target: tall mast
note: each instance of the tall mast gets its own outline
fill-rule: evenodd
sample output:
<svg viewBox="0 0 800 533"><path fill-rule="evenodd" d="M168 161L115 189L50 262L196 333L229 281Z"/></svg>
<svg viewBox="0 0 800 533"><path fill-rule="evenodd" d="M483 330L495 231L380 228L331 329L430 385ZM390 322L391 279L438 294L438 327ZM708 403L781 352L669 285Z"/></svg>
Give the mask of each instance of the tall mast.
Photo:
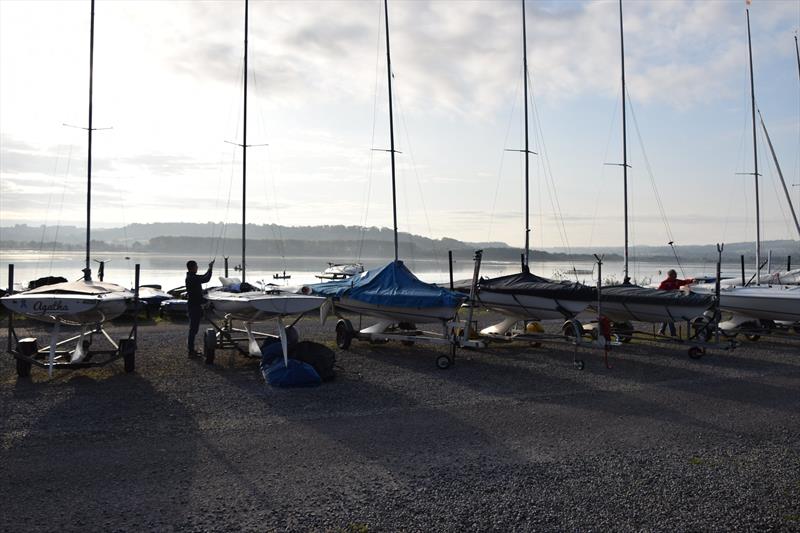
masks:
<svg viewBox="0 0 800 533"><path fill-rule="evenodd" d="M397 213L396 188L395 151L394 137L393 118L392 83L392 75L389 33L388 10L388 0L384 0L386 39L387 67L388 89L389 108L390 142L391 165L392 187L393 217L394 245L395 262L398 260L398 236Z"/></svg>
<svg viewBox="0 0 800 533"><path fill-rule="evenodd" d="M525 267L529 268L529 260L530 246L529 242L530 232L529 201L529 138L528 115L528 77L527 54L526 20L525 9L525 0L522 0L523 41L523 56L524 78L524 109L525 145L524 149L525 153Z"/></svg>
<svg viewBox="0 0 800 533"><path fill-rule="evenodd" d="M624 38L623 23L622 0L619 0L620 28L621 60L622 106L623 157L623 164L624 204L624 283L630 282L629 269L629 227L628 204L628 175L626 118L626 92L625 69Z"/></svg>
<svg viewBox="0 0 800 533"><path fill-rule="evenodd" d="M91 280L90 261L90 246L91 224L91 182L92 160L92 152L93 110L92 106L93 98L93 59L94 37L94 0L91 0L90 42L89 88L88 129L88 147L87 170L86 238L85 263L84 280Z"/></svg>
<svg viewBox="0 0 800 533"><path fill-rule="evenodd" d="M794 36L796 51L797 62L798 68L798 74L800 77L800 49L798 46L798 39L797 35Z"/></svg>
<svg viewBox="0 0 800 533"><path fill-rule="evenodd" d="M749 59L751 100L752 126L754 165L755 196L756 216L756 285L760 285L761 253L760 218L759 183L758 163L756 137L756 120L755 116L756 112L754 90L753 62L750 27L749 8L746 8Z"/></svg>
<svg viewBox="0 0 800 533"><path fill-rule="evenodd" d="M246 166L247 144L247 86L248 74L247 70L248 60L248 0L245 0L245 15L244 38L244 68L243 99L243 131L242 154L243 161L242 170L242 250L241 281L244 282L246 273Z"/></svg>

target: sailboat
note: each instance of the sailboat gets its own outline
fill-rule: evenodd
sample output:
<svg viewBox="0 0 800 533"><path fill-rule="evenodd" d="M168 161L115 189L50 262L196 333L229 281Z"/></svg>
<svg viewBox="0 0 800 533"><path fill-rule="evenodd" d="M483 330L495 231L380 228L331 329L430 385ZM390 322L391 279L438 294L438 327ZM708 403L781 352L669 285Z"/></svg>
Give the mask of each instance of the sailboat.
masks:
<svg viewBox="0 0 800 533"><path fill-rule="evenodd" d="M628 179L626 103L625 60L622 0L619 1L620 39L621 51L622 115L623 160L622 164L624 189L624 278L622 284L600 287L600 305L602 314L615 323L626 323L632 321L648 322L652 323L670 321L691 320L702 315L713 303L713 296L688 293L680 291L666 291L635 285L630 282L629 267L629 229L628 206Z"/></svg>
<svg viewBox="0 0 800 533"><path fill-rule="evenodd" d="M384 0L387 64L388 99L391 169L394 241L394 261L382 267L358 273L348 278L310 285L312 293L329 299L322 311L337 312L341 310L379 318L379 323L361 331L372 334L381 333L397 322L426 323L438 322L445 323L453 319L467 296L462 295L419 280L399 259L398 244L395 150L392 90L392 77L388 13L388 0Z"/></svg>
<svg viewBox="0 0 800 533"><path fill-rule="evenodd" d="M477 295L479 302L484 306L499 312L508 317L500 323L484 329L481 334L504 334L516 323L521 320L570 319L586 309L590 302L596 300L596 289L582 284L565 281L555 281L531 274L529 267L530 244L529 189L529 157L532 152L529 147L527 37L525 7L525 0L522 0L523 54L525 147L521 151L525 156L525 245L523 266L520 273L488 279L481 279L478 284ZM467 285L462 285L463 289L468 290Z"/></svg>
<svg viewBox="0 0 800 533"><path fill-rule="evenodd" d="M127 302L134 299L134 293L121 285L105 282L92 280L91 259L91 217L92 163L93 107L92 95L93 81L94 33L94 0L91 0L88 127L86 128L88 135L86 219L85 266L82 279L46 285L0 298L1 303L12 312L57 326L61 324L81 326L99 325L120 315L125 311ZM81 342L72 358L72 362L77 362L84 356Z"/></svg>
<svg viewBox="0 0 800 533"><path fill-rule="evenodd" d="M242 149L242 242L241 277L232 279L222 278L223 286L209 289L207 298L214 313L228 322L233 319L244 322L249 341L248 346L250 355L260 355L260 350L255 340L251 327L252 323L275 318L278 323L278 331L282 341L285 361L288 359L285 332L281 319L284 316L301 314L318 308L326 300L321 297L279 290L271 286L260 289L246 283L246 221L247 189L246 185L247 171L246 167L247 143L247 105L248 89L247 78L249 2L245 0L243 118L243 142L239 145Z"/></svg>
<svg viewBox="0 0 800 533"><path fill-rule="evenodd" d="M778 277L777 281L784 284L771 284L768 277L766 285L762 276L759 185L756 114L751 36L750 25L749 8L746 8L751 98L752 130L753 144L756 222L756 265L755 286L725 286L720 289L719 302L720 309L730 314L730 318L719 325L723 331L736 330L752 324L759 326L761 321L800 322L800 286L785 284L786 277L791 279L791 272L784 278ZM692 287L692 291L698 293L708 293L713 288L705 284ZM777 160L762 118L762 124L777 166ZM797 220L784 182L784 187L796 226Z"/></svg>

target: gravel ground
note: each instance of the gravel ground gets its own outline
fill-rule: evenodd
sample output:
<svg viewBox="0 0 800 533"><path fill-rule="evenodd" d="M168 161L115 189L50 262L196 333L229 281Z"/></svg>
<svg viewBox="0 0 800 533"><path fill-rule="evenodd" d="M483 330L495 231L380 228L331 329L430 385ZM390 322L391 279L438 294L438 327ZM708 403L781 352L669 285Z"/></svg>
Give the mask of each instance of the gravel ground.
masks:
<svg viewBox="0 0 800 533"><path fill-rule="evenodd" d="M185 323L157 322L141 327L136 373L124 374L121 361L100 369L56 373L52 379L35 367L31 379L17 380L12 357L0 356L0 531L50 530L69 531L215 530L288 531L462 531L607 530L624 531L771 530L800 531L800 338L746 343L733 352L713 350L700 360L689 360L684 349L634 343L611 352L607 369L600 352L581 351L587 367L579 372L572 364L573 350L565 346L496 345L484 351L460 351L455 367L442 371L433 365L440 348L355 342L349 351L338 350L338 379L317 388L282 390L264 385L256 361L220 351L212 368L183 356ZM303 337L333 345L333 327L307 318L299 324ZM122 336L125 325L111 326L113 337ZM481 314L481 326L493 318Z"/></svg>

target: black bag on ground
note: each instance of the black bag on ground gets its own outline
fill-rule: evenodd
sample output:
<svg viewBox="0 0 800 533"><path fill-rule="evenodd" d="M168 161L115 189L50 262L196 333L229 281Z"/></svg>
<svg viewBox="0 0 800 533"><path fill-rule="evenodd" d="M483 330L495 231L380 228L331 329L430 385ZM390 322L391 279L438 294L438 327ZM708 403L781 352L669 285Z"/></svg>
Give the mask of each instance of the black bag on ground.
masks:
<svg viewBox="0 0 800 533"><path fill-rule="evenodd" d="M312 341L301 341L290 347L290 357L297 360L304 362L312 366L316 370L323 382L332 380L335 376L335 372L334 368L336 360L335 352L326 346Z"/></svg>

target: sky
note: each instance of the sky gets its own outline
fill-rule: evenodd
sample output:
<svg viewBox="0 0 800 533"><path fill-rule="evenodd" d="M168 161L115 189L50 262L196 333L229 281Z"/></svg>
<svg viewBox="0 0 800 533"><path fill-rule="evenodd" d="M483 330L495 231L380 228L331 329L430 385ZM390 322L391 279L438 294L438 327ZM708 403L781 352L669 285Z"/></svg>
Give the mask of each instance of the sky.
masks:
<svg viewBox="0 0 800 533"><path fill-rule="evenodd" d="M94 128L93 152L92 225L110 227L137 222L239 222L242 204L241 149L230 143L242 142L243 0L97 0L95 11ZM247 163L247 222L293 225L346 224L392 227L389 149L388 107L383 2L326 0L250 1L248 144ZM395 0L389 2L397 160L398 223L400 231L471 241L502 241L518 247L524 242L524 154L524 135L521 3L501 0ZM744 242L755 238L754 185L753 164L745 0L631 0L624 3L628 120L629 190L632 244ZM623 244L621 142L619 10L615 1L530 1L526 2L530 96L530 199L531 245L537 248ZM90 3L86 1L0 0L0 224L84 225L85 217L87 126ZM796 204L800 199L800 148L800 83L794 39L800 23L800 1L752 0L751 13L756 97ZM762 239L798 239L761 130L758 134Z"/></svg>

